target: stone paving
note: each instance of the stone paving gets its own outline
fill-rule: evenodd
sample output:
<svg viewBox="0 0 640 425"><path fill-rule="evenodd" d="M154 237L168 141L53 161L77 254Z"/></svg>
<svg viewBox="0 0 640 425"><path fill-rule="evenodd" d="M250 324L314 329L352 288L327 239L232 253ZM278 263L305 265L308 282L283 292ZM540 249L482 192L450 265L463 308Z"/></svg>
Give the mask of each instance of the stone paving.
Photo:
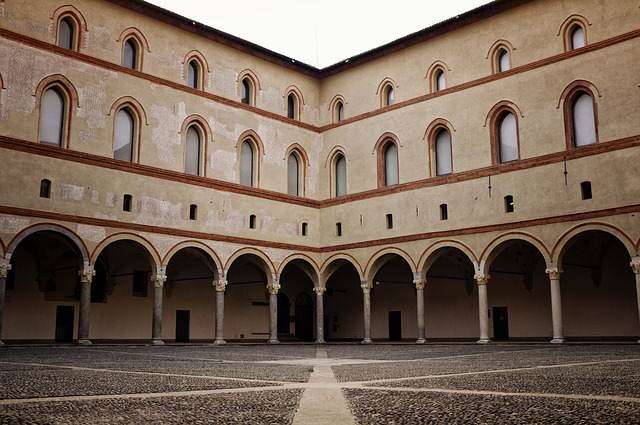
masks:
<svg viewBox="0 0 640 425"><path fill-rule="evenodd" d="M640 424L640 345L526 345L522 344L456 345L325 345L229 345L223 346L180 346L0 347L0 424L44 423L155 423L358 424L409 424L416 423L469 424L556 424Z"/></svg>

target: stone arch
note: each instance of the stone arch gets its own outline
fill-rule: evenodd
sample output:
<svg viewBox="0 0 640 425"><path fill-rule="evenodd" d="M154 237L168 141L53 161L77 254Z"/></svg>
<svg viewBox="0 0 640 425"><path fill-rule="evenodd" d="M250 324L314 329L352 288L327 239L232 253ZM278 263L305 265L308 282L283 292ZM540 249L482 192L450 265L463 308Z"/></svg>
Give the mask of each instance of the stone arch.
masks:
<svg viewBox="0 0 640 425"><path fill-rule="evenodd" d="M365 267L364 276L370 285L376 274L388 260L388 258L394 255L398 256L404 259L413 274L417 273L417 268L414 261L408 253L398 248L393 247L389 248L383 248L372 255Z"/></svg>
<svg viewBox="0 0 640 425"><path fill-rule="evenodd" d="M320 274L323 278L323 282L326 282L336 269L332 269L332 265L337 261L342 260L347 262L351 264L357 272L361 281L363 281L365 276L361 265L355 258L348 254L344 253L337 253L326 259L320 267Z"/></svg>
<svg viewBox="0 0 640 425"><path fill-rule="evenodd" d="M440 256L444 248L450 248L457 249L465 255L471 263L476 271L478 270L478 258L471 248L462 242L453 240L442 240L436 242L431 245L424 251L419 260L417 266L417 270L423 278L427 275L428 271Z"/></svg>
<svg viewBox="0 0 640 425"><path fill-rule="evenodd" d="M142 32L138 29L134 27L128 27L123 30L116 41L120 43L126 41L124 40L130 37L134 37L137 41L141 49L145 50L150 53L150 48L147 39Z"/></svg>
<svg viewBox="0 0 640 425"><path fill-rule="evenodd" d="M68 99L69 104L75 107L80 107L78 93L75 87L67 77L61 74L52 74L41 79L37 85L33 96L35 96L37 100L36 108L39 109L39 103L44 90L55 84L61 87Z"/></svg>
<svg viewBox="0 0 640 425"><path fill-rule="evenodd" d="M507 246L510 241L524 241L535 247L545 260L546 269L552 267L551 256L547 247L541 240L530 234L523 232L511 232L499 236L493 239L482 252L479 263L478 272L486 276L489 274L489 270L492 263Z"/></svg>
<svg viewBox="0 0 640 425"><path fill-rule="evenodd" d="M137 114L139 119L142 124L143 121L145 125L149 126L148 118L145 109L139 101L133 97L129 96L123 96L114 101L107 115L110 116L123 107L127 106L131 108L133 112Z"/></svg>
<svg viewBox="0 0 640 425"><path fill-rule="evenodd" d="M164 268L166 268L174 255L183 249L190 248L194 248L199 250L206 254L215 266L219 278L223 273L223 266L219 257L211 247L201 242L194 240L187 240L178 243L169 249L162 259L161 263Z"/></svg>
<svg viewBox="0 0 640 425"><path fill-rule="evenodd" d="M224 275L227 276L230 269L234 262L240 257L244 255L249 254L253 255L261 260L262 265L266 268L262 270L266 273L268 283L271 284L273 279L277 279L278 276L276 268L271 260L265 253L258 249L249 247L239 249L232 254L227 260L224 266Z"/></svg>
<svg viewBox="0 0 640 425"><path fill-rule="evenodd" d="M557 240L551 252L552 263L557 267L561 267L563 258L566 251L570 246L574 238L587 231L602 231L610 234L620 241L624 246L631 257L637 256L638 251L632 239L623 231L617 227L606 223L598 222L580 224L564 232Z"/></svg>
<svg viewBox="0 0 640 425"><path fill-rule="evenodd" d="M27 237L38 232L45 231L58 233L64 236L73 243L82 257L84 263L87 264L90 262L90 256L86 245L82 239L74 232L66 227L58 224L48 223L40 223L28 227L19 232L9 243L6 248L5 254L8 258L11 256L18 245Z"/></svg>
<svg viewBox="0 0 640 425"><path fill-rule="evenodd" d="M160 270L162 262L159 253L150 241L143 237L132 233L122 232L110 235L103 239L94 249L91 255L91 263L94 264L97 260L101 252L110 245L115 242L122 241L131 241L136 243L145 249L148 253L153 274L157 273Z"/></svg>
<svg viewBox="0 0 640 425"><path fill-rule="evenodd" d="M315 261L310 257L304 254L300 253L295 253L297 254L292 254L286 257L280 264L277 271L277 275L280 276L284 270L287 265L293 261L298 260L303 262L310 267L301 268L314 283L315 288L319 286L320 276L320 269Z"/></svg>

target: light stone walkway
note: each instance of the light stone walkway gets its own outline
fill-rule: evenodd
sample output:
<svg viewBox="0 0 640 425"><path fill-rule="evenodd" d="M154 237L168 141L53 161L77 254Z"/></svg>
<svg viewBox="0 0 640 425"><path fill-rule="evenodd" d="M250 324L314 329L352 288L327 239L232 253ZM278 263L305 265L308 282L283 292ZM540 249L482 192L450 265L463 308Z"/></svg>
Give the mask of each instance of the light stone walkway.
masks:
<svg viewBox="0 0 640 425"><path fill-rule="evenodd" d="M336 387L316 388L313 387L305 389L296 414L293 421L293 425L334 425L341 424L348 425L355 424L355 421L342 392L341 388L337 385L337 381L330 366L321 361L319 365L315 365L309 380L309 384L336 384ZM325 349L318 348L316 352L316 358L320 360L329 358Z"/></svg>

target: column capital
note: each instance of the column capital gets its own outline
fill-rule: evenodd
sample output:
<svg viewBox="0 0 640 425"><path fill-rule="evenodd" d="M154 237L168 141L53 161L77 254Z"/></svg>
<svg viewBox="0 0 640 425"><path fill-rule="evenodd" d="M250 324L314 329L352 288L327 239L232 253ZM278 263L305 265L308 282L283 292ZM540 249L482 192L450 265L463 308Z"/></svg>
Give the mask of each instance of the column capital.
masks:
<svg viewBox="0 0 640 425"><path fill-rule="evenodd" d="M422 279L415 279L414 277L413 283L415 286L417 290L424 289L426 282Z"/></svg>
<svg viewBox="0 0 640 425"><path fill-rule="evenodd" d="M78 271L78 275L80 276L81 283L85 283L89 284L93 281L92 280L96 273L94 266L88 263L85 263L82 269Z"/></svg>
<svg viewBox="0 0 640 425"><path fill-rule="evenodd" d="M360 286L363 291L365 294L369 293L371 289L368 282L366 281L361 281L361 285Z"/></svg>
<svg viewBox="0 0 640 425"><path fill-rule="evenodd" d="M267 285L267 288L270 294L275 295L276 295L281 287L281 286L278 281L273 281L271 284Z"/></svg>
<svg viewBox="0 0 640 425"><path fill-rule="evenodd" d="M640 274L640 256L636 256L638 257L632 257L630 264L635 274Z"/></svg>
<svg viewBox="0 0 640 425"><path fill-rule="evenodd" d="M212 281L212 285L214 286L216 292L225 292L227 284L227 283L226 279L222 278L217 280Z"/></svg>
<svg viewBox="0 0 640 425"><path fill-rule="evenodd" d="M162 288L167 279L167 277L165 273L166 269L164 267L160 267L156 273L155 275L151 276L151 280L153 283L155 288Z"/></svg>
<svg viewBox="0 0 640 425"><path fill-rule="evenodd" d="M477 284L480 285L487 285L490 279L490 275L486 274L488 275L478 273L474 275L474 279L475 279Z"/></svg>
<svg viewBox="0 0 640 425"><path fill-rule="evenodd" d="M0 258L0 278L6 278L8 274L12 267L9 258Z"/></svg>
<svg viewBox="0 0 640 425"><path fill-rule="evenodd" d="M554 268L547 268L545 271L546 274L548 274L550 279L556 280L560 279L560 274L561 276L562 271L561 269L557 267L552 267Z"/></svg>
<svg viewBox="0 0 640 425"><path fill-rule="evenodd" d="M323 296L326 291L326 289L325 287L317 286L319 287L314 287L313 290L314 293L319 296Z"/></svg>

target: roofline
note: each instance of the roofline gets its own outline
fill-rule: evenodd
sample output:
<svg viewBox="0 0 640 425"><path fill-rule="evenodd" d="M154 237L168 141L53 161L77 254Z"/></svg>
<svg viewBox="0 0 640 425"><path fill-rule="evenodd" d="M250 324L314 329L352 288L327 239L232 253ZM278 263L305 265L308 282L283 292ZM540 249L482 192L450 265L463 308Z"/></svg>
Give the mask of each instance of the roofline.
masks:
<svg viewBox="0 0 640 425"><path fill-rule="evenodd" d="M464 13L440 22L416 32L407 35L383 45L353 56L321 69L297 60L238 37L190 19L155 5L143 0L106 0L112 3L177 27L185 31L194 33L209 39L250 54L262 59L318 79L325 78L345 70L355 67L446 33L452 31L529 2L534 0L495 0Z"/></svg>

